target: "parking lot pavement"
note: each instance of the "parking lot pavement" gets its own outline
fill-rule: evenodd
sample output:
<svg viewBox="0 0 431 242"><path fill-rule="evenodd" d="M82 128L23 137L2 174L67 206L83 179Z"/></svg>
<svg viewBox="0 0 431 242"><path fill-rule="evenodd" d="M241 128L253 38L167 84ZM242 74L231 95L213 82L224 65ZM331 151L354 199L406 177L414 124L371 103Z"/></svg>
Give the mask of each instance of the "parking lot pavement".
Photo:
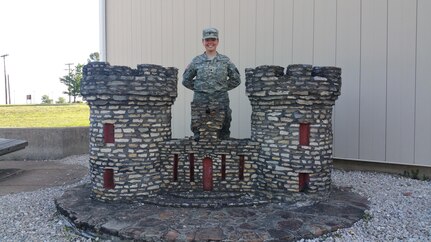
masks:
<svg viewBox="0 0 431 242"><path fill-rule="evenodd" d="M88 168L77 164L67 164L57 161L0 161L0 196L13 193L32 191L49 187L71 184L80 181L88 172Z"/></svg>

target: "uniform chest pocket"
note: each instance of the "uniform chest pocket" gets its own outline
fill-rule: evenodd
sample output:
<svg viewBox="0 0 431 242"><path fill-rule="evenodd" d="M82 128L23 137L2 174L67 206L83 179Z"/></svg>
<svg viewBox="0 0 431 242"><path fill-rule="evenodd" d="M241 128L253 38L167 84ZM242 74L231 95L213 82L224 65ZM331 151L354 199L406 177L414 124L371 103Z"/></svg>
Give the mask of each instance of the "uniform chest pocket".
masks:
<svg viewBox="0 0 431 242"><path fill-rule="evenodd" d="M227 75L227 65L225 63L221 62L217 62L215 63L214 63L212 71L214 72L214 76L215 74L218 78L222 78L225 79Z"/></svg>
<svg viewBox="0 0 431 242"><path fill-rule="evenodd" d="M197 68L197 73L198 77L203 77L201 78L209 77L213 77L218 79L220 78L224 79L227 75L227 65L226 65L222 62L210 62L208 63L203 63L196 66Z"/></svg>

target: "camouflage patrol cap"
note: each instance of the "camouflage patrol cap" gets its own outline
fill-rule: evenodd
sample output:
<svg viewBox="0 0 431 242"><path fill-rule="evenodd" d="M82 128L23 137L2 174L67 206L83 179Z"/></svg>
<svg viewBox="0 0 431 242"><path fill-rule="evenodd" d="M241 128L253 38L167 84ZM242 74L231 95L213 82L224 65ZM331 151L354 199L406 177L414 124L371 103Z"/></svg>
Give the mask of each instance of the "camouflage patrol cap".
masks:
<svg viewBox="0 0 431 242"><path fill-rule="evenodd" d="M203 39L209 39L211 38L218 39L218 30L215 28L207 28L203 30Z"/></svg>

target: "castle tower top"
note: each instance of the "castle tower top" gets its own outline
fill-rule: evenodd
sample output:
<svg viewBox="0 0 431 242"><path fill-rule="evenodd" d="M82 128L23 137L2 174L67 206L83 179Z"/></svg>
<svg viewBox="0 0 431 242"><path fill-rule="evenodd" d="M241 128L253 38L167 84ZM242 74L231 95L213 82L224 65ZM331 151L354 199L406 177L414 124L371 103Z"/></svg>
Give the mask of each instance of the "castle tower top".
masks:
<svg viewBox="0 0 431 242"><path fill-rule="evenodd" d="M304 105L312 105L317 103L308 101L312 100L321 101L327 101L329 105L333 105L340 94L341 82L341 69L337 67L322 67L300 64L289 65L284 73L284 68L279 66L260 66L253 69L248 67L246 70L246 91L248 96L252 103L256 101L268 101L288 103L290 102L295 103L301 102Z"/></svg>
<svg viewBox="0 0 431 242"><path fill-rule="evenodd" d="M137 96L158 97L165 97L174 100L177 96L177 79L178 69L173 67L164 67L157 65L144 64L138 65L136 70L125 66L110 66L110 64L105 62L91 62L83 67L83 79L81 85L81 95L89 101L96 99L103 99L106 95L105 99L111 98L116 95L116 99L121 99L125 101Z"/></svg>

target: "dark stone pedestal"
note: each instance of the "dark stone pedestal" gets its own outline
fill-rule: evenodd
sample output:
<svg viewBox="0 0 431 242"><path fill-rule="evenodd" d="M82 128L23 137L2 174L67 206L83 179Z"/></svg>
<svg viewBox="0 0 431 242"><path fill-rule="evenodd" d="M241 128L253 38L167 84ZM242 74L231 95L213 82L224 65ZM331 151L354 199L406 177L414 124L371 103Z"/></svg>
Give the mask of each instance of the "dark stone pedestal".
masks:
<svg viewBox="0 0 431 242"><path fill-rule="evenodd" d="M300 206L299 204L291 205L283 203L270 203L258 206L242 207L227 207L215 209L207 208L181 208L165 207L141 203L106 203L90 199L90 186L86 185L73 188L65 192L63 196L55 200L58 211L71 221L78 229L91 232L102 238L117 238L126 240L149 241L283 241L292 241L304 238L314 238L341 228L349 227L364 216L364 211L368 208L367 199L356 194L345 188L334 188L327 200L311 205Z"/></svg>

